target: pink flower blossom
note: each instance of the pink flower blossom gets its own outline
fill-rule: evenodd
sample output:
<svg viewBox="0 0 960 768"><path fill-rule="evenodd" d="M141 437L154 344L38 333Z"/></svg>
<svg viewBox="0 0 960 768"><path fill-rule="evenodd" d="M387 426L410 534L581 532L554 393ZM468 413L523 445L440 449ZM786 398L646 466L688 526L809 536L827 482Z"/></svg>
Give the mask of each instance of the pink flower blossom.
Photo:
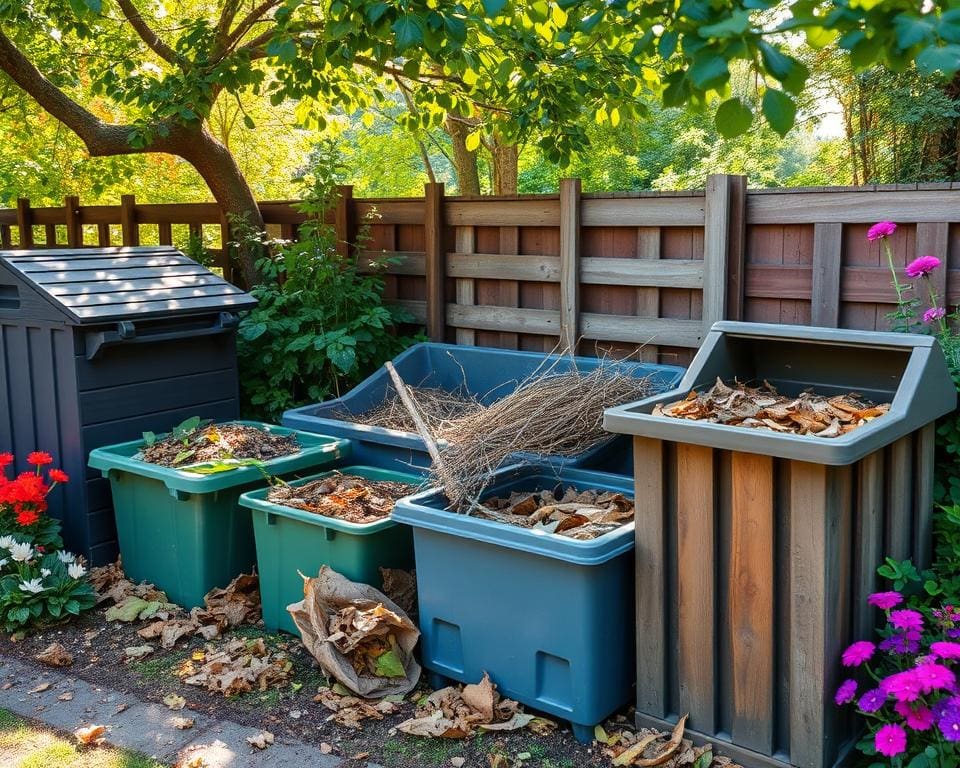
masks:
<svg viewBox="0 0 960 768"><path fill-rule="evenodd" d="M875 735L875 745L877 752L887 757L895 757L903 753L906 748L907 736L906 732L900 725L894 724L886 724L879 729Z"/></svg>
<svg viewBox="0 0 960 768"><path fill-rule="evenodd" d="M927 707L922 705L915 707L905 702L899 702L894 705L894 710L903 717L907 725L912 729L916 731L925 731L930 729L933 725L936 719L934 713Z"/></svg>
<svg viewBox="0 0 960 768"><path fill-rule="evenodd" d="M914 668L913 673L922 693L927 694L933 691L953 687L956 682L956 676L950 669L941 664L927 661Z"/></svg>
<svg viewBox="0 0 960 768"><path fill-rule="evenodd" d="M839 706L850 703L855 698L857 690L857 681L849 679L841 684L836 691L834 699L837 706Z"/></svg>
<svg viewBox="0 0 960 768"><path fill-rule="evenodd" d="M867 600L868 604L879 608L883 610L888 610L895 607L903 602L903 597L899 592L893 591L881 592L871 594Z"/></svg>
<svg viewBox="0 0 960 768"><path fill-rule="evenodd" d="M941 260L935 256L929 255L924 255L915 259L906 266L905 271L908 277L915 279L916 278L927 276L941 266Z"/></svg>
<svg viewBox="0 0 960 768"><path fill-rule="evenodd" d="M925 311L922 317L923 322L929 324L946 316L946 310L941 307L931 307Z"/></svg>
<svg viewBox="0 0 960 768"><path fill-rule="evenodd" d="M858 708L863 712L871 713L880 709L886 701L887 696L881 689L875 688L864 693L860 698L858 702Z"/></svg>
<svg viewBox="0 0 960 768"><path fill-rule="evenodd" d="M960 659L960 643L945 641L939 641L931 643L930 648L931 652L936 656L942 659Z"/></svg>
<svg viewBox="0 0 960 768"><path fill-rule="evenodd" d="M891 236L896 231L897 225L890 221L881 221L874 225L868 230L867 237L868 240L873 241Z"/></svg>
<svg viewBox="0 0 960 768"><path fill-rule="evenodd" d="M901 609L890 613L889 620L890 624L900 629L922 631L923 627L923 616L918 612L911 609Z"/></svg>
<svg viewBox="0 0 960 768"><path fill-rule="evenodd" d="M857 641L848 647L842 654L842 662L845 667L858 666L867 661L873 656L875 649L874 643L867 641Z"/></svg>
<svg viewBox="0 0 960 768"><path fill-rule="evenodd" d="M914 669L910 669L902 672L892 674L880 682L880 689L900 702L911 702L915 701L919 698L921 689L921 684L916 678Z"/></svg>

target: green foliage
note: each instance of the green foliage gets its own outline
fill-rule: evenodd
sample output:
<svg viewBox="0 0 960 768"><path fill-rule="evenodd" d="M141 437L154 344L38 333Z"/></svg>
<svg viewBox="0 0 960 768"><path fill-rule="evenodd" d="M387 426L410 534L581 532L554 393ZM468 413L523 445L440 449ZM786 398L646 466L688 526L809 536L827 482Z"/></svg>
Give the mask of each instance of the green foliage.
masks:
<svg viewBox="0 0 960 768"><path fill-rule="evenodd" d="M74 577L70 575L69 568L77 565L64 563L56 553L51 552L41 556L36 556L25 562L7 562L0 571L0 624L6 632L20 631L30 626L38 626L53 623L78 614L95 605L96 595L83 574Z"/></svg>
<svg viewBox="0 0 960 768"><path fill-rule="evenodd" d="M300 227L300 242L280 245L257 261L264 282L252 290L259 303L240 323L238 351L244 411L276 422L284 410L305 403L321 401L352 386L407 346L413 340L396 334L396 324L412 320L407 314L383 304L384 281L377 274L366 274L385 262L358 263L360 249L351 249L351 255L340 254L334 228L325 220L336 198L334 164L328 160L317 164L305 179L305 194L299 209L309 217Z"/></svg>

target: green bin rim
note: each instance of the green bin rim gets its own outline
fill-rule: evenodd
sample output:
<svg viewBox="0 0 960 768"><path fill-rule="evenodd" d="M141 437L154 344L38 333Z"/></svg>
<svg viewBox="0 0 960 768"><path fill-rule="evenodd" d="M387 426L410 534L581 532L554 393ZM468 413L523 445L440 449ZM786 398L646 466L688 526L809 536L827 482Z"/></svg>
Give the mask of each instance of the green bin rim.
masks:
<svg viewBox="0 0 960 768"><path fill-rule="evenodd" d="M302 447L298 453L265 461L262 467L248 466L210 475L204 475L144 462L132 457L146 444L143 439L135 440L95 449L89 455L88 466L101 471L108 478L112 472L123 472L162 481L169 490L200 494L211 493L262 480L264 473L278 475L323 466L349 456L350 440L307 432L252 420L230 419L216 424L234 424L256 427L277 435L295 435Z"/></svg>
<svg viewBox="0 0 960 768"><path fill-rule="evenodd" d="M266 497L270 487L252 490L244 493L239 497L239 504L257 512L273 514L319 527L356 535L366 535L373 534L397 525L391 516L365 524L352 523L268 501ZM415 473L407 473L362 465L351 465L341 467L292 481L288 485L297 486L338 474L359 476L371 480L389 480L413 485L420 489L426 478Z"/></svg>

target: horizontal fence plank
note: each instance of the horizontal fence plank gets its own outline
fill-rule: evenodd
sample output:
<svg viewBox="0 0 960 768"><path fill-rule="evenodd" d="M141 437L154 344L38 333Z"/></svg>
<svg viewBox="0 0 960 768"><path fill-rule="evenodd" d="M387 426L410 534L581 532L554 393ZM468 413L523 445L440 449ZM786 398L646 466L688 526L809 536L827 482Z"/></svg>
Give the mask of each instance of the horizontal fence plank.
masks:
<svg viewBox="0 0 960 768"><path fill-rule="evenodd" d="M398 275L421 276L425 275L425 256L423 252L378 251L366 250L359 254L359 268L362 273L384 273L392 275ZM382 263L384 259L390 259L392 263L386 264Z"/></svg>
<svg viewBox="0 0 960 768"><path fill-rule="evenodd" d="M635 259L588 257L580 260L580 282L586 284L697 289L703 289L704 267L702 260L659 260L655 261Z"/></svg>
<svg viewBox="0 0 960 768"><path fill-rule="evenodd" d="M580 333L583 338L594 340L613 341L641 344L697 348L703 340L703 326L701 321L660 318L640 318L633 316L611 315L595 313L580 313Z"/></svg>
<svg viewBox="0 0 960 768"><path fill-rule="evenodd" d="M866 223L870 224L883 220L893 220L899 222L960 222L960 191L939 191L913 190L884 192L872 191L799 193L776 195L760 195L749 191L747 197L747 224L755 224Z"/></svg>
<svg viewBox="0 0 960 768"><path fill-rule="evenodd" d="M170 204L138 204L134 207L137 223L141 224L178 223L200 222L206 224L220 223L220 207L215 203L172 203Z"/></svg>
<svg viewBox="0 0 960 768"><path fill-rule="evenodd" d="M451 326L493 331L554 335L558 335L560 331L560 310L552 310L475 305L456 305L448 304L446 310L446 323Z"/></svg>
<svg viewBox="0 0 960 768"><path fill-rule="evenodd" d="M418 300L388 300L385 302L404 310L412 316L413 322L423 324L426 320L426 302Z"/></svg>
<svg viewBox="0 0 960 768"><path fill-rule="evenodd" d="M585 227L667 226L702 226L704 222L704 195L694 197L585 199L581 201L581 225Z"/></svg>
<svg viewBox="0 0 960 768"><path fill-rule="evenodd" d="M532 255L515 255L451 253L447 257L447 276L465 278L555 282L559 282L560 262L559 257Z"/></svg>
<svg viewBox="0 0 960 768"><path fill-rule="evenodd" d="M769 265L749 265L746 271L745 292L748 297L761 298L790 299L800 299L807 300L811 299L812 267L804 267Z"/></svg>
<svg viewBox="0 0 960 768"><path fill-rule="evenodd" d="M559 226L560 212L560 199L539 199L531 200L519 198L515 199L484 201L454 201L446 202L444 211L445 223L449 226Z"/></svg>
<svg viewBox="0 0 960 768"><path fill-rule="evenodd" d="M408 224L423 225L425 210L424 200L421 198L402 201L398 200L382 201L363 199L354 199L354 212L357 222L366 222L370 224Z"/></svg>

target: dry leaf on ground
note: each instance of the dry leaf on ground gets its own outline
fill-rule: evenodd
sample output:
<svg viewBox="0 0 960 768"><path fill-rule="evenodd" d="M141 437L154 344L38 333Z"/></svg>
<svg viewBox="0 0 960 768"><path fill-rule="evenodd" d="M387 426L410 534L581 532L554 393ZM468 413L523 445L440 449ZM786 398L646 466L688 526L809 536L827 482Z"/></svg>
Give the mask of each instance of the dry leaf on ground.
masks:
<svg viewBox="0 0 960 768"><path fill-rule="evenodd" d="M261 637L250 641L235 637L219 645L209 644L201 660L191 659L182 663L177 673L183 683L230 696L255 690L264 691L272 687L285 686L289 679L293 664L284 651L271 652Z"/></svg>
<svg viewBox="0 0 960 768"><path fill-rule="evenodd" d="M333 721L343 726L360 729L362 720L369 719L383 720L384 716L394 714L399 710L399 704L390 701L382 700L375 702L371 702L352 695L342 695L330 688L322 687L313 699L314 702L320 703L327 709L334 713L328 717L327 721Z"/></svg>
<svg viewBox="0 0 960 768"><path fill-rule="evenodd" d="M105 739L106 727L102 725L91 725L86 727L81 728L74 731L74 735L80 744L87 745L98 745L104 742Z"/></svg>
<svg viewBox="0 0 960 768"><path fill-rule="evenodd" d="M263 731L255 735L246 738L246 742L252 746L260 750L266 749L270 745L274 744L274 735L268 731Z"/></svg>
<svg viewBox="0 0 960 768"><path fill-rule="evenodd" d="M148 645L134 646L124 648L124 653L128 661L141 659L153 653L155 649L154 646L147 644Z"/></svg>
<svg viewBox="0 0 960 768"><path fill-rule="evenodd" d="M54 667L64 667L73 664L73 656L62 644L54 642L45 648L45 649L35 656L36 660L46 665Z"/></svg>
<svg viewBox="0 0 960 768"><path fill-rule="evenodd" d="M187 730L193 728L195 721L194 719L183 717L176 717L172 719L172 723L177 730Z"/></svg>
<svg viewBox="0 0 960 768"><path fill-rule="evenodd" d="M74 696L73 692L68 691L61 694L57 697L58 701L66 702L73 700Z"/></svg>
<svg viewBox="0 0 960 768"><path fill-rule="evenodd" d="M650 729L615 731L611 727L605 730L598 726L598 730L607 735L606 741L599 739L603 753L612 760L614 766L645 768L741 768L729 758L715 753L711 744L695 746L691 740L683 738L686 715L674 727L671 733Z"/></svg>
<svg viewBox="0 0 960 768"><path fill-rule="evenodd" d="M459 739L471 737L478 730L516 730L527 726L536 718L532 715L521 712L518 702L500 697L488 675L484 674L480 683L458 687L449 687L433 692L417 707L414 718L409 719L397 726L398 731L417 736Z"/></svg>
<svg viewBox="0 0 960 768"><path fill-rule="evenodd" d="M176 711L182 710L185 706L186 702L185 698L174 693L166 695L162 700L165 706L171 710Z"/></svg>
<svg viewBox="0 0 960 768"><path fill-rule="evenodd" d="M32 689L28 691L28 694L36 694L41 693L47 690L51 687L52 683L50 682L42 682Z"/></svg>

